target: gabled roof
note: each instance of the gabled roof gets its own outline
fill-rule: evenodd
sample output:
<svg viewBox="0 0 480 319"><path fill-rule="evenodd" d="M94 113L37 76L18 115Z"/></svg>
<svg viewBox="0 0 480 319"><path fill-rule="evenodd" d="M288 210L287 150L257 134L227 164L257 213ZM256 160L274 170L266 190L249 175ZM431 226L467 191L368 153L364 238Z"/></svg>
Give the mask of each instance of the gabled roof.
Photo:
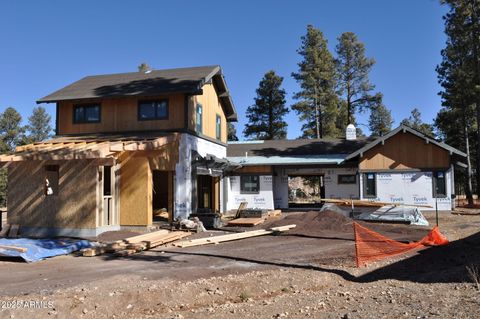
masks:
<svg viewBox="0 0 480 319"><path fill-rule="evenodd" d="M71 100L107 98L137 96L142 96L146 97L167 94L181 93L188 94L201 94L202 87L207 82L212 81L217 91L228 120L233 121L237 121L237 116L236 111L221 70L221 66L216 65L212 66L207 66L159 70L155 70L144 72L136 72L89 76L85 77L61 89L38 100L37 103L47 103Z"/></svg>
<svg viewBox="0 0 480 319"><path fill-rule="evenodd" d="M448 151L451 155L455 154L464 157L468 156L463 152L444 143L438 141L410 127L402 124L398 127L387 134L378 138L352 153L348 155L345 159L346 160L352 159L358 156L362 156L365 152L382 143L391 137L402 131L404 132L408 132L419 137L420 138L425 139L426 142L433 144Z"/></svg>

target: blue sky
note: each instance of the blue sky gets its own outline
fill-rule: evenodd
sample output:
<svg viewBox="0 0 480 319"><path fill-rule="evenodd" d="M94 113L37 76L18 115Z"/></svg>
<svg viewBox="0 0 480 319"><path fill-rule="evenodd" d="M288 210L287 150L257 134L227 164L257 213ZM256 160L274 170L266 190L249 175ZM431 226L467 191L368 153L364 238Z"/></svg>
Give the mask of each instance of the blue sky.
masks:
<svg viewBox="0 0 480 319"><path fill-rule="evenodd" d="M414 106L420 108L425 121L431 122L440 108L439 88L434 67L440 62L440 51L445 43L442 16L447 10L436 0L299 1L117 1L16 1L0 1L0 110L13 105L26 119L37 99L87 75L136 71L137 65L144 61L156 69L218 64L222 66L239 115L237 130L240 136L245 123L245 109L252 104L258 82L264 73L272 69L284 78L284 87L287 92L287 106L293 104L292 95L299 87L291 77L291 72L296 70L300 58L296 51L300 45L300 37L305 34L307 24L312 24L324 32L332 52L339 34L348 31L355 32L366 47L368 56L375 58L376 62L370 77L377 90L384 94L384 102L392 111L396 124L406 117ZM289 139L300 135L300 124L292 111L287 117ZM360 124L367 124L368 113L357 118ZM54 104L48 104L47 109L54 117Z"/></svg>

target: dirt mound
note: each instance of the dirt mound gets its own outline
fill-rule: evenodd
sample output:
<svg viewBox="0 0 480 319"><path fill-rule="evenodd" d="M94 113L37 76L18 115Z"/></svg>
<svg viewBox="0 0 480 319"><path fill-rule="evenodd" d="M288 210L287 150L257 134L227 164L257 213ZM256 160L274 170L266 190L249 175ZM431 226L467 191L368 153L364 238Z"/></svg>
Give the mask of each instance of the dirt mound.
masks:
<svg viewBox="0 0 480 319"><path fill-rule="evenodd" d="M297 226L289 233L308 234L314 234L323 231L329 231L349 233L353 233L352 220L336 212L327 210L322 212L317 211L313 211L297 213L288 213L284 218L267 226L270 227L274 227L293 224Z"/></svg>

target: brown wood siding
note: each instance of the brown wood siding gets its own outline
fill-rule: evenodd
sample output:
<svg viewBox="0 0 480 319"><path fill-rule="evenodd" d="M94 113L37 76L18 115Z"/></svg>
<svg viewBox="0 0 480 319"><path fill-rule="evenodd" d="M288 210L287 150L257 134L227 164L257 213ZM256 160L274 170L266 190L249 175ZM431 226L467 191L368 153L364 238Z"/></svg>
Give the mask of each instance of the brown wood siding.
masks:
<svg viewBox="0 0 480 319"><path fill-rule="evenodd" d="M70 160L53 162L39 161L27 161L13 163L8 169L8 220L10 224L18 224L23 227L68 228L96 228L96 208L98 164L93 160ZM44 195L45 177L45 168L47 164L59 165L59 175L58 194L49 196Z"/></svg>
<svg viewBox="0 0 480 319"><path fill-rule="evenodd" d="M225 143L227 142L227 125L226 118L216 91L213 84L205 84L203 87L203 94L201 95L193 96L192 101L189 105L189 111L191 120L189 122L189 127L191 130L195 130L196 122L196 106L199 102L203 107L203 130L202 134L211 138L216 139L216 116L219 115L221 119L221 141Z"/></svg>
<svg viewBox="0 0 480 319"><path fill-rule="evenodd" d="M446 168L450 166L450 156L449 152L431 143L427 144L425 140L410 133L404 133L400 132L385 141L385 145L378 145L364 153L360 160L359 167L362 170L413 169L442 168Z"/></svg>
<svg viewBox="0 0 480 319"><path fill-rule="evenodd" d="M247 167L243 167L234 171L234 173L243 174L268 174L272 173L272 167L270 166L245 166Z"/></svg>
<svg viewBox="0 0 480 319"><path fill-rule="evenodd" d="M88 102L77 102L65 101L59 103L59 112L58 116L59 130L58 134L77 134L101 132L115 132L157 130L174 130L183 129L185 125L184 118L184 104L185 102L184 95L172 95L168 96L161 96L149 98L119 98L105 99L101 101L101 123L91 123L73 124L73 106ZM138 100L153 100L155 99L169 99L169 114L168 119L160 120L138 121Z"/></svg>

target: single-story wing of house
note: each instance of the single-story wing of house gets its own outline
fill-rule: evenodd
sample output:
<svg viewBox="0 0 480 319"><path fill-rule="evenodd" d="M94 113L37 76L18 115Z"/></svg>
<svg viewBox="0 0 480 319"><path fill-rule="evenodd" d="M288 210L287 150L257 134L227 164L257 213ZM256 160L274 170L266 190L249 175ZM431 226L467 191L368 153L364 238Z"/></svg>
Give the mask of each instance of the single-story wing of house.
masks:
<svg viewBox="0 0 480 319"><path fill-rule="evenodd" d="M230 142L227 149L227 159L242 166L226 178L226 210L234 209L242 202L248 202L248 207L268 209L281 209L305 207L313 207L321 204L321 199L355 199L412 205L418 205L423 210L434 209L436 204L439 210L451 210L454 204L454 165L462 165L466 154L419 132L405 125L401 125L384 136L375 138L330 139L264 140L258 141Z"/></svg>

